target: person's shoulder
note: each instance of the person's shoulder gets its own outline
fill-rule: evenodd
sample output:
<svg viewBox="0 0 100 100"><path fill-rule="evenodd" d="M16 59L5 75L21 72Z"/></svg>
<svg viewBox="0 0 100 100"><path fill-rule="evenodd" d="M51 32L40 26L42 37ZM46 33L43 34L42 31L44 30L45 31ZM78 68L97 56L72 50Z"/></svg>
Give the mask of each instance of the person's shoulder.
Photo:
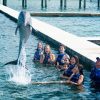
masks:
<svg viewBox="0 0 100 100"><path fill-rule="evenodd" d="M96 66L94 66L91 68L91 72L94 72L96 70Z"/></svg>

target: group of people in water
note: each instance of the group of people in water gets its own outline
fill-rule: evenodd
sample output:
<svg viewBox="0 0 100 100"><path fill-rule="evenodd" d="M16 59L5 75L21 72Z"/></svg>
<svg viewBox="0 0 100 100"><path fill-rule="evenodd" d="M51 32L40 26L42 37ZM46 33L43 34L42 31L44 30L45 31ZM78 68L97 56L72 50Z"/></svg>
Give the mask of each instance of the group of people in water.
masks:
<svg viewBox="0 0 100 100"><path fill-rule="evenodd" d="M48 65L48 64L56 66L57 69L64 72L63 73L63 74L59 76L64 79L65 79L67 84L71 84L80 85L82 84L84 80L83 67L79 62L79 59L77 55L75 55L71 57L66 53L65 54L65 49L64 45L60 45L59 48L59 55L58 53L57 58L51 51L51 49L49 45L47 43L43 48L43 46L42 42L38 42L36 51L35 52L34 56L33 61L37 61L41 63L41 64L45 64ZM97 58L97 60L94 67L93 68L90 75L90 79L92 80L93 84L96 84L100 86L100 58Z"/></svg>

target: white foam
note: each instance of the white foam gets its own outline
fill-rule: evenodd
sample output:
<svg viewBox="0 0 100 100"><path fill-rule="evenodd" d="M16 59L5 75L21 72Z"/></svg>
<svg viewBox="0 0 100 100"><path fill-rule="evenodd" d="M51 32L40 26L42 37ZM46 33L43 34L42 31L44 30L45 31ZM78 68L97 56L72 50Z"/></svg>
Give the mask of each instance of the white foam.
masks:
<svg viewBox="0 0 100 100"><path fill-rule="evenodd" d="M25 85L30 83L31 81L31 75L29 71L26 67L26 56L25 47L23 46L21 50L21 51L18 61L17 66L14 66L10 67L9 72L9 81L12 81L18 84L20 84Z"/></svg>

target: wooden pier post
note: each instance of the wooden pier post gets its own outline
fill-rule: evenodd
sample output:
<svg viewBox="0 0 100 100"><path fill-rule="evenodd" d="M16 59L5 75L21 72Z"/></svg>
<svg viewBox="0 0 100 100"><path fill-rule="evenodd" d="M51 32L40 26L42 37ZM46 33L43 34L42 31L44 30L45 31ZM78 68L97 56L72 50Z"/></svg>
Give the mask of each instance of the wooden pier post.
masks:
<svg viewBox="0 0 100 100"><path fill-rule="evenodd" d="M79 0L79 9L81 9L81 1L83 0Z"/></svg>
<svg viewBox="0 0 100 100"><path fill-rule="evenodd" d="M27 0L25 0L25 8L27 8Z"/></svg>
<svg viewBox="0 0 100 100"><path fill-rule="evenodd" d="M27 8L27 0L22 0L22 8Z"/></svg>
<svg viewBox="0 0 100 100"><path fill-rule="evenodd" d="M65 10L67 6L65 5L67 5L67 1L65 0L64 1L64 8Z"/></svg>
<svg viewBox="0 0 100 100"><path fill-rule="evenodd" d="M67 0L60 0L60 9L64 8L65 10L67 6Z"/></svg>
<svg viewBox="0 0 100 100"><path fill-rule="evenodd" d="M84 0L84 3L83 8L86 9L86 0Z"/></svg>
<svg viewBox="0 0 100 100"><path fill-rule="evenodd" d="M63 0L60 0L60 7L62 10L63 4Z"/></svg>
<svg viewBox="0 0 100 100"><path fill-rule="evenodd" d="M22 0L22 8L24 8L24 0Z"/></svg>
<svg viewBox="0 0 100 100"><path fill-rule="evenodd" d="M45 8L47 8L47 0L45 0Z"/></svg>
<svg viewBox="0 0 100 100"><path fill-rule="evenodd" d="M41 0L41 8L47 8L47 0Z"/></svg>
<svg viewBox="0 0 100 100"><path fill-rule="evenodd" d="M43 0L41 0L41 8L43 8Z"/></svg>
<svg viewBox="0 0 100 100"><path fill-rule="evenodd" d="M100 0L98 0L97 3L98 9L100 9Z"/></svg>
<svg viewBox="0 0 100 100"><path fill-rule="evenodd" d="M3 0L3 5L6 6L7 6L7 0Z"/></svg>

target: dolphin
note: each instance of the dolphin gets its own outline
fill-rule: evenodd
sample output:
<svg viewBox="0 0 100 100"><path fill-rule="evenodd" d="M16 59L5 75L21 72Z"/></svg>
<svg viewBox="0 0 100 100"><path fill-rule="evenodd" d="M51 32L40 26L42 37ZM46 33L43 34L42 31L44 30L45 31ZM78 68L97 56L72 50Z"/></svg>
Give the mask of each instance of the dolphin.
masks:
<svg viewBox="0 0 100 100"><path fill-rule="evenodd" d="M18 28L19 29L19 33L20 39L19 44L19 48L18 59L21 51L22 45L23 47L24 43L25 45L29 37L32 32L32 22L31 17L29 13L25 11L21 11L19 15L18 20L17 27L15 31L15 36L17 33Z"/></svg>
<svg viewBox="0 0 100 100"><path fill-rule="evenodd" d="M17 25L15 32L15 35L17 35L17 31L19 30L19 38L20 36L19 43L19 49L18 56L17 60L12 61L5 64L3 65L14 64L12 65L17 65L18 59L20 55L21 51L23 45L25 45L29 37L33 30L34 32L35 30L32 26L32 20L29 12L23 11L22 11L19 13Z"/></svg>

